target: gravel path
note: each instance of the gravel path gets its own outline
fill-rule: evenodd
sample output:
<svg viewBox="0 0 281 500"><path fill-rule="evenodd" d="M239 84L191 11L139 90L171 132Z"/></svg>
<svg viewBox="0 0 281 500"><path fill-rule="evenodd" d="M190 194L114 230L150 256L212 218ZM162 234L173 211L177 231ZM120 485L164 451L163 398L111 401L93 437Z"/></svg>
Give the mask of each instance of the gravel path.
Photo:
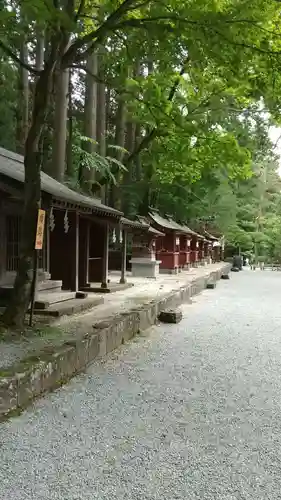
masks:
<svg viewBox="0 0 281 500"><path fill-rule="evenodd" d="M88 332L92 331L92 325L96 322L106 320L122 312L128 311L136 307L162 297L199 277L207 276L210 272L221 269L223 263L215 263L204 267L194 268L189 271L184 271L177 275L161 274L156 281L152 279L140 278L132 278L128 272L127 280L135 285L133 287L113 293L103 294L104 304L96 306L88 311L69 316L63 316L52 321L52 326L59 327L63 333L58 337L57 331L45 332L44 335L23 338L18 341L7 342L7 340L0 342L0 368L6 368L26 357L38 354L39 351L51 345L58 345L63 343L68 340L73 340L73 335L83 335ZM109 276L112 282L119 282L120 272L112 271ZM88 294L96 297L98 294ZM41 324L38 322L38 328Z"/></svg>
<svg viewBox="0 0 281 500"><path fill-rule="evenodd" d="M215 290L207 290L195 299L194 303L183 307L184 319L179 325L154 327L146 336L139 337L108 357L105 362L93 364L85 375L77 377L69 385L42 399L30 410L0 427L0 500L148 500L184 500L188 499L211 500L273 500L281 498L281 277L280 273L243 271L245 272L232 275L231 281L220 282Z"/></svg>

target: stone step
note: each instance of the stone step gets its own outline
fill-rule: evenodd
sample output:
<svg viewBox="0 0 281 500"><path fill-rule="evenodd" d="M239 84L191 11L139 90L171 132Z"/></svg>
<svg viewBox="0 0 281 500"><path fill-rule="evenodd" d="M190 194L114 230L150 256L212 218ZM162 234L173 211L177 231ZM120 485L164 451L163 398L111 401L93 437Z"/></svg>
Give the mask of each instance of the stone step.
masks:
<svg viewBox="0 0 281 500"><path fill-rule="evenodd" d="M106 288L102 288L100 283L90 283L86 286L82 287L81 290L85 292L98 293L100 294L109 293L125 290L134 286L134 284L132 283L122 283L124 284L113 282L109 282Z"/></svg>
<svg viewBox="0 0 281 500"><path fill-rule="evenodd" d="M62 285L62 281L60 280L51 280L47 279L38 283L38 291L45 291L51 290L49 291L57 290L55 291L61 290Z"/></svg>
<svg viewBox="0 0 281 500"><path fill-rule="evenodd" d="M82 292L62 291L61 290L57 292L53 291L48 291L43 293L39 293L34 305L35 309L42 309L47 310L52 304L57 304L68 301L74 299L83 299L87 297L86 293Z"/></svg>
<svg viewBox="0 0 281 500"><path fill-rule="evenodd" d="M43 269L38 269L38 279L39 281L43 281L50 280L51 276L49 272L45 271L41 270Z"/></svg>
<svg viewBox="0 0 281 500"><path fill-rule="evenodd" d="M65 315L69 315L76 314L81 312L92 308L96 306L104 303L104 297L90 297L82 298L76 298L57 303L51 305L46 309L34 309L34 314L47 316L54 317L60 317Z"/></svg>

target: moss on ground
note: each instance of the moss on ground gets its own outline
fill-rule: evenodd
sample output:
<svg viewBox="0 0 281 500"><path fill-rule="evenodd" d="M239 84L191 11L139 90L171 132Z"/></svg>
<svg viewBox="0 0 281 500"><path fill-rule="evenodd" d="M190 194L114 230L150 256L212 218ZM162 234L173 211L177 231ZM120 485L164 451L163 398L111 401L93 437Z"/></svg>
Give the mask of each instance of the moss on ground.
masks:
<svg viewBox="0 0 281 500"><path fill-rule="evenodd" d="M27 326L23 329L12 329L6 327L0 323L0 342L10 342L27 339L34 338L53 337L57 337L62 334L62 330L55 326L42 324L42 325L38 324L32 327Z"/></svg>

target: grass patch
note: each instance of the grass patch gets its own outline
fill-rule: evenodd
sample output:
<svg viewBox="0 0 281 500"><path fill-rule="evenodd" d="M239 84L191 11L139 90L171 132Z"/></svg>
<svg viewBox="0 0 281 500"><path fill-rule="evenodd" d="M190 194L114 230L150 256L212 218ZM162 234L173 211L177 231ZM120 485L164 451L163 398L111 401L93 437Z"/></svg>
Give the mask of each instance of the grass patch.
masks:
<svg viewBox="0 0 281 500"><path fill-rule="evenodd" d="M28 339L33 338L41 338L48 337L57 338L62 334L62 330L57 327L50 325L36 325L32 327L27 326L23 329L10 328L6 328L3 324L0 323L0 342L10 342Z"/></svg>

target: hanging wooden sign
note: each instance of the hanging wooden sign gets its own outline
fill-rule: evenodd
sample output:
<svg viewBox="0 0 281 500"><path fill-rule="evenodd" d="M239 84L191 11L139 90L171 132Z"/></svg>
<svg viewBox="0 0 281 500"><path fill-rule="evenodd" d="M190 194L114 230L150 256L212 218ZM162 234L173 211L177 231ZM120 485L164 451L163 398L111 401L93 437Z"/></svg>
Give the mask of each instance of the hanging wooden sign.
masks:
<svg viewBox="0 0 281 500"><path fill-rule="evenodd" d="M43 246L44 231L45 223L45 217L46 213L45 210L39 209L38 211L37 226L35 242L35 249L38 250L42 250Z"/></svg>

